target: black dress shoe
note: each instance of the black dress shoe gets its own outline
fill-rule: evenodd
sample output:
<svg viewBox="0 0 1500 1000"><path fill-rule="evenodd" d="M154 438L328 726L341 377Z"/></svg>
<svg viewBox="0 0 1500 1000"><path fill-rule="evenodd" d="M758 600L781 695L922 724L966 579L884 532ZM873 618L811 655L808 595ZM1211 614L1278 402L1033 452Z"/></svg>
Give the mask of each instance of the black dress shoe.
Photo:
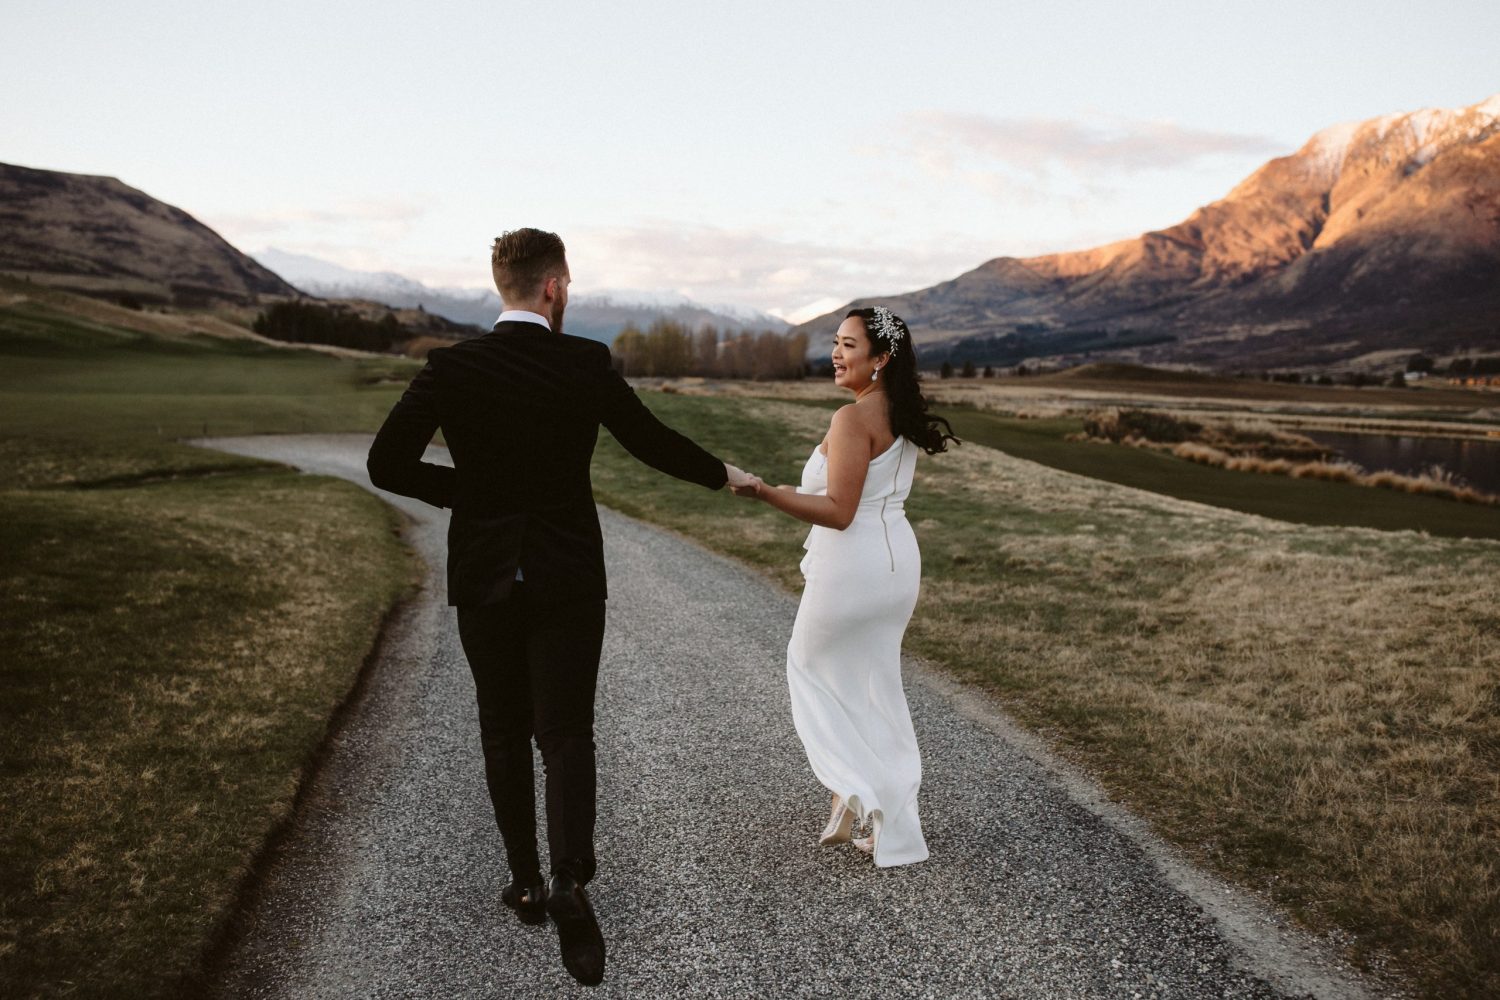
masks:
<svg viewBox="0 0 1500 1000"><path fill-rule="evenodd" d="M519 919L524 923L535 925L543 923L547 920L546 902L547 894L546 887L539 883L529 887L523 887L513 881L502 891L501 900L508 907L515 911Z"/></svg>
<svg viewBox="0 0 1500 1000"><path fill-rule="evenodd" d="M563 963L568 972L581 984L595 986L603 980L605 960L604 940L586 892L569 874L559 874L552 877L546 902L546 909L557 929Z"/></svg>

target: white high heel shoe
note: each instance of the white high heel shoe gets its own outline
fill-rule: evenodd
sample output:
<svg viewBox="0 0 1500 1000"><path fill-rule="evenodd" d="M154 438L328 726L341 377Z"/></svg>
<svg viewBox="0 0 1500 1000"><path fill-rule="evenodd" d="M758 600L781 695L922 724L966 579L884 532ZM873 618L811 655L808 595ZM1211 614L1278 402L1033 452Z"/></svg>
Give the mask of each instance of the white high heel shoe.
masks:
<svg viewBox="0 0 1500 1000"><path fill-rule="evenodd" d="M881 819L878 812L871 817L871 835L853 839L851 844L859 850L873 857L881 827Z"/></svg>
<svg viewBox="0 0 1500 1000"><path fill-rule="evenodd" d="M840 797L835 796L829 821L819 838L819 844L825 846L849 841L855 815Z"/></svg>

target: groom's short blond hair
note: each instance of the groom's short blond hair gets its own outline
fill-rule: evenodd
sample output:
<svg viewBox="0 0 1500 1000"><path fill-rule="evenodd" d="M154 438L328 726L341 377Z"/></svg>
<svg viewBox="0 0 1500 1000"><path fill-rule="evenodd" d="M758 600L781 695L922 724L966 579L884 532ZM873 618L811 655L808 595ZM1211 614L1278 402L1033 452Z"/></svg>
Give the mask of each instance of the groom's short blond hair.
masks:
<svg viewBox="0 0 1500 1000"><path fill-rule="evenodd" d="M522 228L506 232L494 241L492 249L492 272L497 287L503 299L513 302L524 302L535 298L548 278L567 274L567 267L564 244L557 234L533 228Z"/></svg>

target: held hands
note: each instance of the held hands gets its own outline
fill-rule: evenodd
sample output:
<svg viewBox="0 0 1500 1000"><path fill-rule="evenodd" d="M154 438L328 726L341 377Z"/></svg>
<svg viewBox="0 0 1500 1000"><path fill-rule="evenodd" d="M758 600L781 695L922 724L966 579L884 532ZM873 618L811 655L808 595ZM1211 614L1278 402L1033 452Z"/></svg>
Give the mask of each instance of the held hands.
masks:
<svg viewBox="0 0 1500 1000"><path fill-rule="evenodd" d="M754 499L760 498L761 493L765 486L760 477L748 474L749 483L743 485L730 487L736 496Z"/></svg>
<svg viewBox="0 0 1500 1000"><path fill-rule="evenodd" d="M735 466L726 463L727 483L736 496L756 498L764 485L762 480L757 476L747 473Z"/></svg>

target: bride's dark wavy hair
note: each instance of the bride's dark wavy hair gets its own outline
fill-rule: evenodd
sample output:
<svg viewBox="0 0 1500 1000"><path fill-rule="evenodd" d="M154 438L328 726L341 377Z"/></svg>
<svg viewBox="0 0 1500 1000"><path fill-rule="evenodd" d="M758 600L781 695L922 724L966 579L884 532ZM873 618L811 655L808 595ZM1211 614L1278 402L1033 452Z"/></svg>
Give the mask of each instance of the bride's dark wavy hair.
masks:
<svg viewBox="0 0 1500 1000"><path fill-rule="evenodd" d="M892 319L902 333L896 345L880 333L873 308L850 309L845 318L858 317L862 320L874 355L890 352L889 361L881 368L879 381L885 385L890 422L894 433L911 441L929 454L947 451L947 441L961 444L946 419L928 412L928 401L921 393L914 346L908 326L899 316Z"/></svg>

